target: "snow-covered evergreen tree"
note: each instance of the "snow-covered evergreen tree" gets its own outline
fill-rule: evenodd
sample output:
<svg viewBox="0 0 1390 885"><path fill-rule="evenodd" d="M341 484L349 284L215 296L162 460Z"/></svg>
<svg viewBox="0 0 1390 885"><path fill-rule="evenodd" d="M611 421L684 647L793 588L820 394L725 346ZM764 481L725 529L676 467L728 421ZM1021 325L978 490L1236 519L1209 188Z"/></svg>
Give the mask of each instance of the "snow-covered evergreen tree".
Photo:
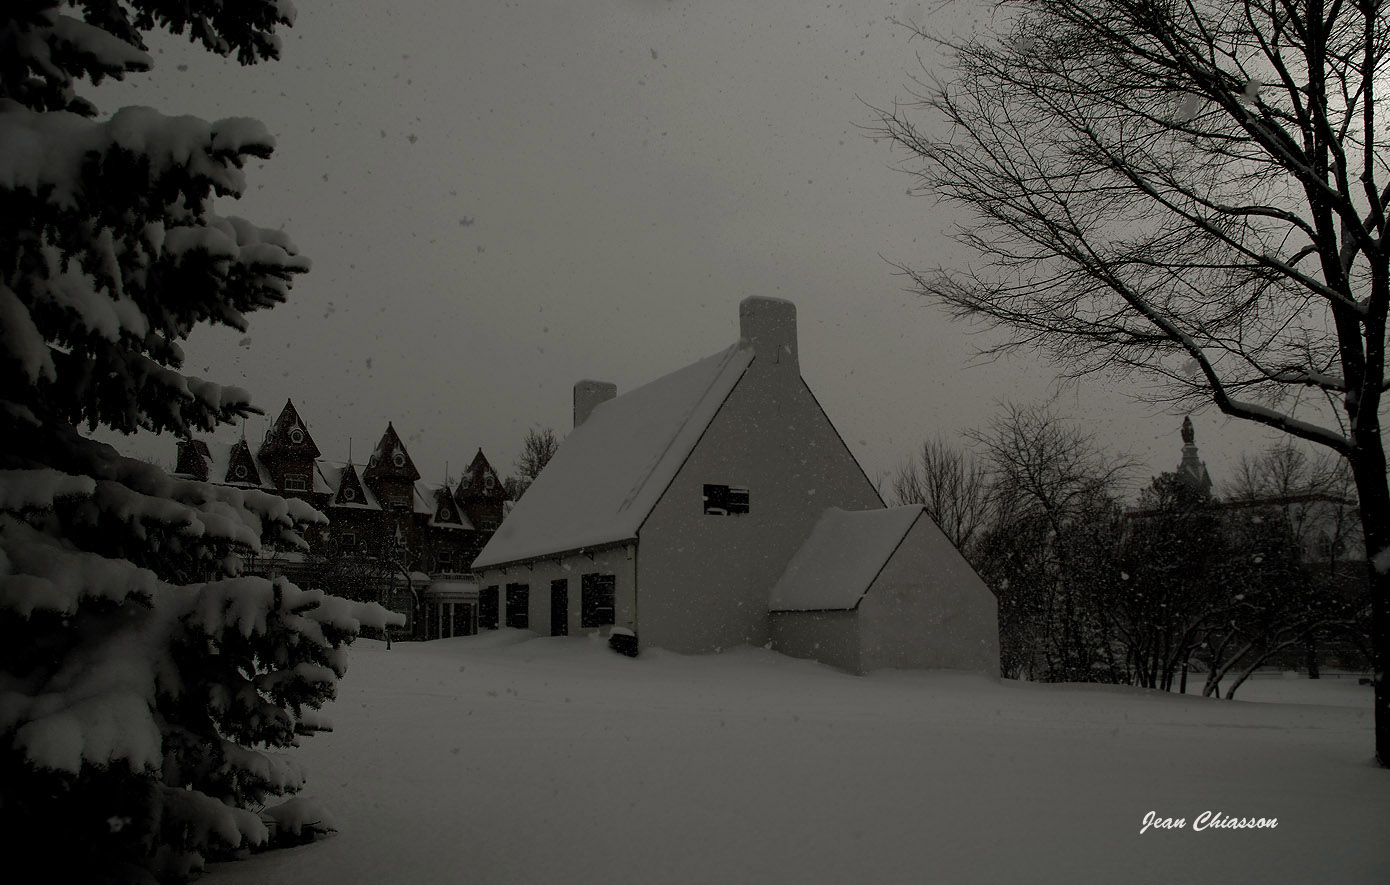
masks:
<svg viewBox="0 0 1390 885"><path fill-rule="evenodd" d="M178 879L208 856L267 842L267 822L292 831L318 816L297 799L263 813L263 805L300 788L304 775L277 751L325 725L315 714L344 672L344 647L363 623L384 624L384 610L238 573L244 555L269 543L301 545L296 528L323 518L302 502L178 479L83 436L81 428L147 429L187 435L252 412L246 392L182 374L180 343L199 322L244 327L247 312L280 304L307 263L284 234L214 213L214 200L241 194L245 159L269 156L274 141L255 120L167 117L147 108L127 108L103 119L75 86L150 68L141 34L164 28L245 63L278 57L277 28L293 21L289 0L181 0L9 0L0 14L0 828L6 844L49 867L57 881Z"/></svg>

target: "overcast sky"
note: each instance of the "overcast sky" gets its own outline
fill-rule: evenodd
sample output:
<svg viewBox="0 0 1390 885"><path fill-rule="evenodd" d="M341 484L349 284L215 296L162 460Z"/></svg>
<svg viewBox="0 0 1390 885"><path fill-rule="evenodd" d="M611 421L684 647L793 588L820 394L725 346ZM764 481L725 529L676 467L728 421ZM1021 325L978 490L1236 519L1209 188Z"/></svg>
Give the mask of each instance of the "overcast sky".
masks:
<svg viewBox="0 0 1390 885"><path fill-rule="evenodd" d="M287 230L315 264L283 307L253 316L249 334L199 330L187 344L187 372L248 388L268 418L247 423L254 440L291 396L326 457L363 459L392 420L427 482L461 470L480 446L503 474L509 472L528 426L569 430L571 385L581 377L613 381L622 392L723 348L738 337L737 303L750 294L789 298L798 306L802 373L870 476L893 469L922 439L984 425L1004 399L1037 403L1053 393L1053 369L1028 357L984 363L973 356L983 341L928 303L904 292L887 259L927 266L961 258L945 234L950 220L928 198L907 195L911 180L893 165L904 158L864 134L876 106L900 98L926 47L893 21L931 16L933 25L955 29L979 25L979 5L858 0L842 5L780 0L607 0L503 3L412 0L373 5L328 0L303 4L279 62L245 69L165 38L154 43L156 69L96 93L104 113L129 103L210 118L245 114L263 119L279 140L275 157L250 173L250 193L218 210ZM1091 424L1105 446L1126 450L1141 463L1132 484L1177 466L1181 418L1132 403L1123 383L1086 383L1061 393L1059 408ZM1195 417L1199 444L1218 486L1240 453L1272 439L1210 410ZM163 439L124 446L172 465L175 442Z"/></svg>

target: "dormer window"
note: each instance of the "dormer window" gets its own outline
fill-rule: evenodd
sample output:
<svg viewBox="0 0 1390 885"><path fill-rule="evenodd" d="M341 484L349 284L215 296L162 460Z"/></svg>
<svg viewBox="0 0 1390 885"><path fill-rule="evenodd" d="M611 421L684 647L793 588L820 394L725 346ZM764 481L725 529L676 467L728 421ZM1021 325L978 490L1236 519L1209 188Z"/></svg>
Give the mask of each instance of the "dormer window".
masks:
<svg viewBox="0 0 1390 885"><path fill-rule="evenodd" d="M305 437L302 429L296 426L289 431L289 438L292 443L297 445L303 443Z"/></svg>
<svg viewBox="0 0 1390 885"><path fill-rule="evenodd" d="M392 457L392 463L398 468L404 468L406 464L406 457L404 453L400 451L396 451Z"/></svg>
<svg viewBox="0 0 1390 885"><path fill-rule="evenodd" d="M307 491L307 480L303 475L293 474L286 474L284 478L284 489L287 491Z"/></svg>

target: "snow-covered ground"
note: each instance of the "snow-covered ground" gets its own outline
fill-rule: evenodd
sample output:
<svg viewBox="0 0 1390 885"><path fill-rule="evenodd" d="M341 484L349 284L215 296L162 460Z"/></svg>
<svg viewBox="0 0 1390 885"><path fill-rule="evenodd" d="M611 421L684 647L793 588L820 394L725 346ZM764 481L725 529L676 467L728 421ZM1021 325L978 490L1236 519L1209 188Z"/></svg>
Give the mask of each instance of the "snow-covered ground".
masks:
<svg viewBox="0 0 1390 885"><path fill-rule="evenodd" d="M1114 688L1003 683L965 674L884 672L862 678L754 648L694 658L654 651L630 660L587 638L536 639L517 630L420 644L358 642L331 716L337 731L308 740L297 755L309 766L309 794L328 803L341 833L322 842L213 867L211 885L243 883L780 882L1390 882L1390 773L1371 763L1371 691L1350 679L1310 682L1272 678L1241 688L1253 701L1224 702ZM1234 817L1279 819L1276 829L1194 831L1195 818L1206 810ZM1139 831L1149 811L1186 821L1183 829Z"/></svg>

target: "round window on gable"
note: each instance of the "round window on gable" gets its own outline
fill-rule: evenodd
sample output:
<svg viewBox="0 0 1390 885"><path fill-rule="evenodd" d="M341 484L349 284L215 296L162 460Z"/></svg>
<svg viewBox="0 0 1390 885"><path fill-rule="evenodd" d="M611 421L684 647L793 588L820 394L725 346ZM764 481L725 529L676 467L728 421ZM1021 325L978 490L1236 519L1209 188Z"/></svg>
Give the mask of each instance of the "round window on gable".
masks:
<svg viewBox="0 0 1390 885"><path fill-rule="evenodd" d="M356 500L356 493L355 489L349 488L345 488L342 492L342 498L346 501L350 502Z"/></svg>
<svg viewBox="0 0 1390 885"><path fill-rule="evenodd" d="M449 521L453 517L450 509L446 507L440 509L438 517L440 521Z"/></svg>
<svg viewBox="0 0 1390 885"><path fill-rule="evenodd" d="M406 458L403 452L398 451L393 454L392 461L397 468L403 468L406 463Z"/></svg>
<svg viewBox="0 0 1390 885"><path fill-rule="evenodd" d="M244 479L247 477L248 473L247 469L245 465L237 465L234 470L234 475L239 479Z"/></svg>
<svg viewBox="0 0 1390 885"><path fill-rule="evenodd" d="M293 427L289 433L289 437L292 443L299 444L304 441L304 433L302 429L298 427Z"/></svg>
<svg viewBox="0 0 1390 885"><path fill-rule="evenodd" d="M495 481L492 475L490 474L485 476L484 483L485 489L489 490L493 489L495 485Z"/></svg>

